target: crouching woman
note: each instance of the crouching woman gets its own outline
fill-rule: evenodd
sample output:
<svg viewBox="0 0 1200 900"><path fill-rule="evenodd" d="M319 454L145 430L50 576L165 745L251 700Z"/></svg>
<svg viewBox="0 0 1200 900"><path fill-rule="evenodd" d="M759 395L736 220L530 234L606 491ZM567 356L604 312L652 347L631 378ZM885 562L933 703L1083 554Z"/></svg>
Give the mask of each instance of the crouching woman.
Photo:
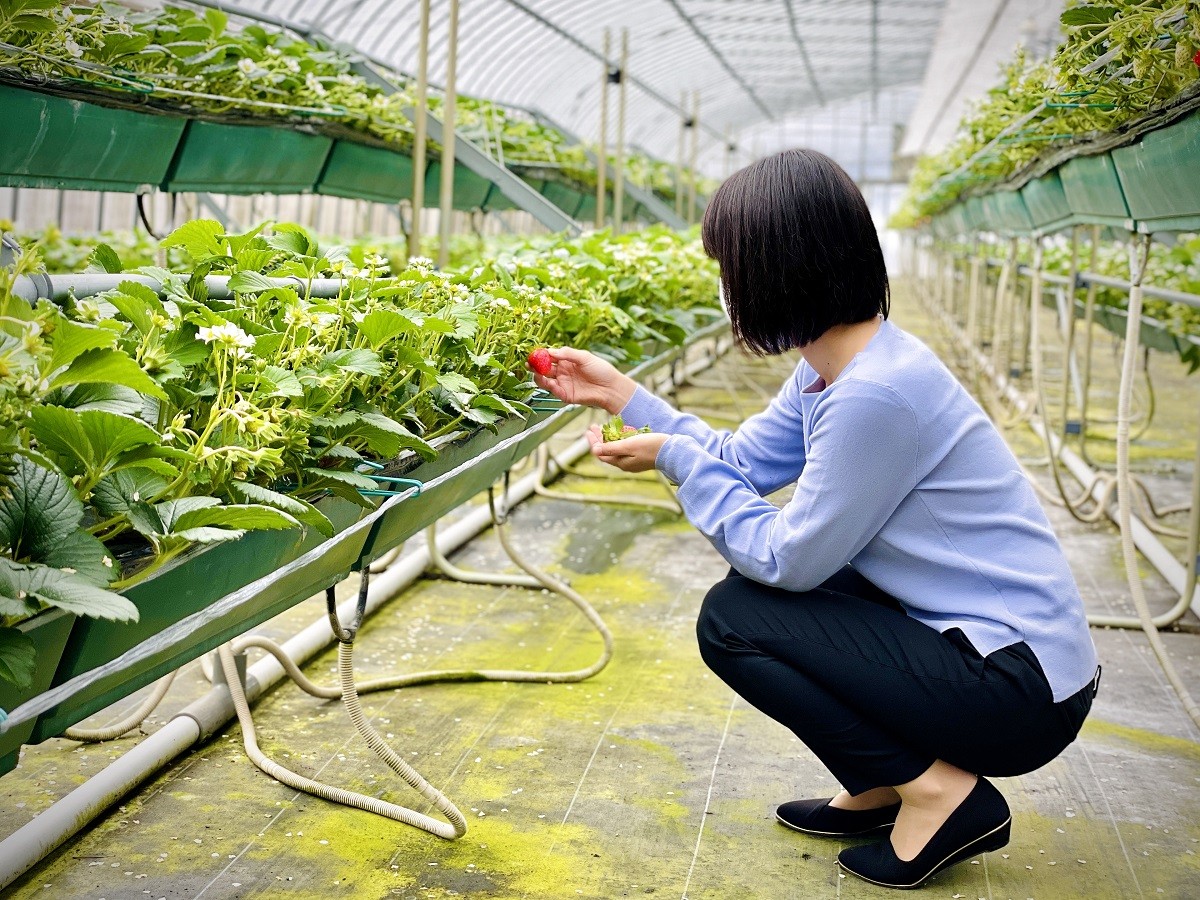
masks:
<svg viewBox="0 0 1200 900"><path fill-rule="evenodd" d="M536 381L565 401L598 407L654 432L604 444L593 429L593 453L627 472L659 469L676 485L686 515L733 568L705 597L697 627L703 660L740 696L796 733L844 788L836 797L787 801L776 810L781 824L808 834L841 838L876 835L879 839L840 851L841 867L878 885L912 888L947 866L1008 843L1012 817L1004 797L985 777L1025 774L1051 761L1075 738L1091 705L1100 672L1077 587L1046 517L1012 453L981 409L928 347L889 321L889 286L878 238L864 200L848 174L821 153L793 149L734 173L713 195L703 218L704 249L717 260L733 333L744 349L763 355L798 349L803 360L770 404L731 435L681 413L593 355L568 348L551 349L552 371ZM781 509L763 498L794 481L795 493Z"/></svg>

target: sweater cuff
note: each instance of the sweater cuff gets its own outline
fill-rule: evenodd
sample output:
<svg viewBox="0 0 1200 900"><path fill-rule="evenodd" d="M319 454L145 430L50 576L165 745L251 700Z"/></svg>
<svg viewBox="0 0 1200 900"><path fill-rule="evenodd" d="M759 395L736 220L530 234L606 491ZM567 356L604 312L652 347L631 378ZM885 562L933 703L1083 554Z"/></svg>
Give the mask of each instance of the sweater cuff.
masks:
<svg viewBox="0 0 1200 900"><path fill-rule="evenodd" d="M666 401L658 397L639 385L630 399L619 413L625 424L637 428L648 426L654 431L662 432L668 430L666 426L674 419L676 412Z"/></svg>
<svg viewBox="0 0 1200 900"><path fill-rule="evenodd" d="M676 434L668 437L661 447L655 461L656 468L674 485L681 485L685 477L691 472L696 455L705 452L695 439L689 436Z"/></svg>

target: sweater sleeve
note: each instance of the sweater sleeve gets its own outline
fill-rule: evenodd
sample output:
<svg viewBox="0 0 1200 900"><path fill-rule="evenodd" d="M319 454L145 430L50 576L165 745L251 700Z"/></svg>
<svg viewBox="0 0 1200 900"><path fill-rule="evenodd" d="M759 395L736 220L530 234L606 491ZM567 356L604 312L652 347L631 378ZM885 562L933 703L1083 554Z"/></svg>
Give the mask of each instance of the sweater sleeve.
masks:
<svg viewBox="0 0 1200 900"><path fill-rule="evenodd" d="M868 382L850 382L828 388L830 392L814 409L808 456L792 499L781 510L761 497L745 474L725 460L711 456L691 434L676 434L668 438L659 452L657 467L679 485L678 498L687 516L734 568L752 580L794 591L812 590L852 560L875 535L917 483L918 446L917 415L891 388Z"/></svg>
<svg viewBox="0 0 1200 900"><path fill-rule="evenodd" d="M800 365L766 409L743 422L736 432L714 429L697 417L677 411L667 402L639 386L620 414L627 424L636 427L649 426L656 432L689 437L705 454L722 461L742 473L747 483L760 495L768 494L796 480L805 466L805 453L803 437L803 416L799 400L804 367Z"/></svg>

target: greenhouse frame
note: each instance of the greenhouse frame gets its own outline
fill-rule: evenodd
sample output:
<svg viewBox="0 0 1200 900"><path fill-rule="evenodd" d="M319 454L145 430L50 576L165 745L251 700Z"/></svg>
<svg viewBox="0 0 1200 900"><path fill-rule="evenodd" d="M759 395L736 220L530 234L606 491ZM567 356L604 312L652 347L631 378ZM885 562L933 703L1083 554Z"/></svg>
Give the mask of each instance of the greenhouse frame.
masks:
<svg viewBox="0 0 1200 900"><path fill-rule="evenodd" d="M1200 4L1192 0L237 0L0 0L0 804L0 897L706 898L879 897L898 887L942 897L1200 898Z"/></svg>

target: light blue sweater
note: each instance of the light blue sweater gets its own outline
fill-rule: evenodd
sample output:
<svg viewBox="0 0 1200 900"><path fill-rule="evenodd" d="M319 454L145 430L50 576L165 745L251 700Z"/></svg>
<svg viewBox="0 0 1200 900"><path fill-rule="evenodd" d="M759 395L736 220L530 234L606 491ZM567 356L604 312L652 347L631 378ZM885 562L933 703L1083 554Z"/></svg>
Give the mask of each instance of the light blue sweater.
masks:
<svg viewBox="0 0 1200 900"><path fill-rule="evenodd" d="M1097 660L1079 593L1061 548L1032 489L1011 451L978 405L928 347L886 320L869 343L829 386L803 361L765 411L745 421L735 433L719 432L639 387L621 414L627 424L669 434L655 465L679 487L678 498L687 516L735 569L756 581L797 592L815 588L847 563L902 603L911 616L941 632L958 626L983 656L1024 639L1042 665L1056 701L1069 697L1094 678ZM796 481L794 497L781 510L763 496Z"/></svg>

